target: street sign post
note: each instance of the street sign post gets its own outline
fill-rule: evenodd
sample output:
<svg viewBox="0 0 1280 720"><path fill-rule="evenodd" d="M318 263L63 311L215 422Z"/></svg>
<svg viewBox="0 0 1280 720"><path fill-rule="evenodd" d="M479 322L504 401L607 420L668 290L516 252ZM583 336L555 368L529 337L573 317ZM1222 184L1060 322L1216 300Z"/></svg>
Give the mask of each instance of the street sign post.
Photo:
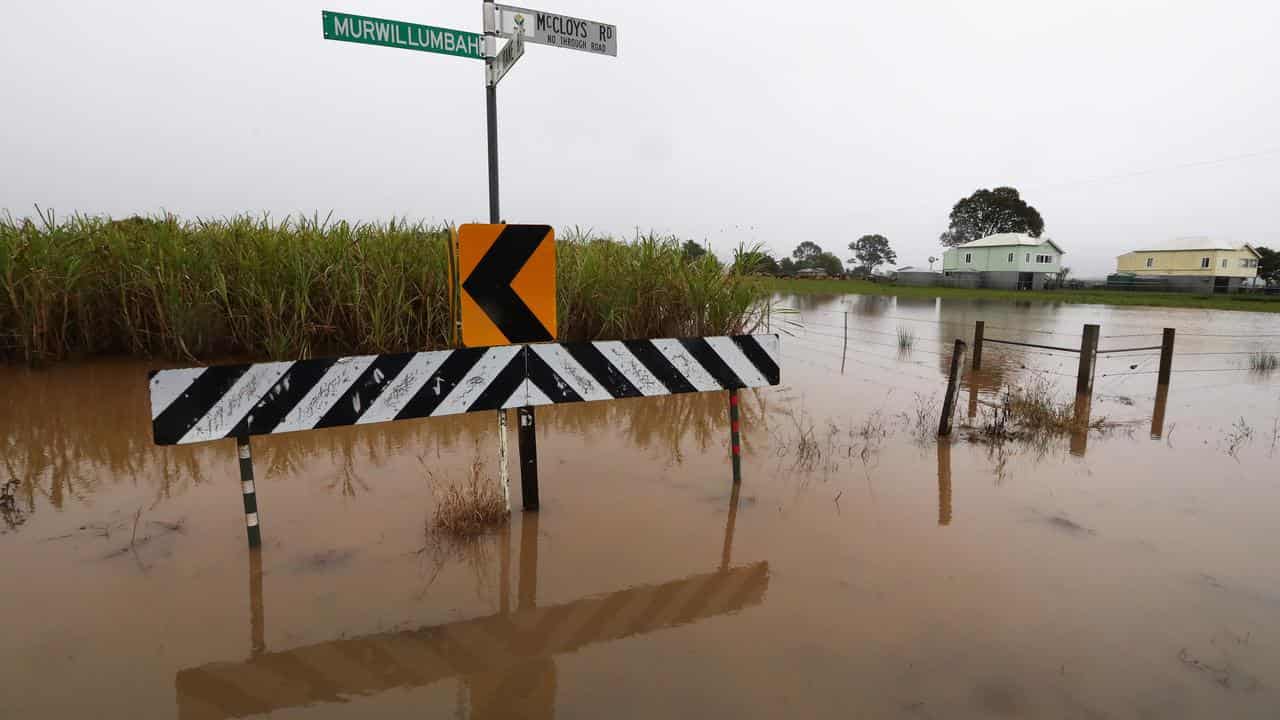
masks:
<svg viewBox="0 0 1280 720"><path fill-rule="evenodd" d="M616 26L589 20L535 10L497 4L499 34L510 37L521 35L529 42L611 56L617 56L617 31Z"/></svg>
<svg viewBox="0 0 1280 720"><path fill-rule="evenodd" d="M462 56L485 60L486 122L490 225L462 226L497 230L472 230L490 238L484 251L468 267L472 279L461 273L458 279L462 284L463 345L469 346L554 340L555 334L554 238L549 226L503 226L500 219L496 85L524 54L524 41L611 56L617 56L617 26L557 14L496 4L490 0L482 0L482 34L331 11L322 11L324 39ZM524 475L526 509L537 509L536 453L533 443L535 428L533 407L519 407L521 464ZM519 243L496 243L511 228L545 228L540 244L517 262L500 254L529 250ZM499 410L499 478L507 492L506 410ZM540 286L541 271L520 269L527 265L551 267L549 286ZM542 329L527 336L513 328L536 326ZM511 38L499 52L499 35ZM550 262L536 259L549 254ZM467 323L469 306L473 320Z"/></svg>
<svg viewBox="0 0 1280 720"><path fill-rule="evenodd" d="M322 10L323 31L325 39L453 55L483 60L482 36L476 33L392 20Z"/></svg>

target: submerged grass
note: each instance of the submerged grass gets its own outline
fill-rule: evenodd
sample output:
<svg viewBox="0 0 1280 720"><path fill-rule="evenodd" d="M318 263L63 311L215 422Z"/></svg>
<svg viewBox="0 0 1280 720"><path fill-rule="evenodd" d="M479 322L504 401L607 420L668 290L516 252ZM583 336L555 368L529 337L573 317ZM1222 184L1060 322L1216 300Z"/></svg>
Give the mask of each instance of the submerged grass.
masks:
<svg viewBox="0 0 1280 720"><path fill-rule="evenodd" d="M898 350L903 353L909 352L913 348L915 340L915 332L910 328L905 326L899 325L896 330Z"/></svg>
<svg viewBox="0 0 1280 720"><path fill-rule="evenodd" d="M473 462L468 478L460 483L444 484L432 484L435 503L430 529L434 533L456 538L468 538L477 536L505 525L509 518L506 501L496 480L484 475L481 463L478 458Z"/></svg>
<svg viewBox="0 0 1280 720"><path fill-rule="evenodd" d="M1009 439L1043 439L1107 428L1109 424L1105 417L1090 418L1087 413L1078 413L1075 404L1056 400L1051 382L1041 379L1016 387L1006 387L999 401L986 415L981 430L984 437L994 441Z"/></svg>
<svg viewBox="0 0 1280 720"><path fill-rule="evenodd" d="M0 216L0 359L35 364L88 355L121 354L191 360L232 354L264 359L291 359L329 353L371 353L449 347L454 323L450 300L449 227L418 222L353 223L301 217L274 221L265 216L186 220L171 216L118 219L78 215L62 220L43 212L36 220ZM559 338L572 340L725 334L751 331L759 324L767 297L762 280L753 276L760 253L741 247L727 268L710 255L686 261L677 238L649 235L625 242L576 230L557 243Z"/></svg>

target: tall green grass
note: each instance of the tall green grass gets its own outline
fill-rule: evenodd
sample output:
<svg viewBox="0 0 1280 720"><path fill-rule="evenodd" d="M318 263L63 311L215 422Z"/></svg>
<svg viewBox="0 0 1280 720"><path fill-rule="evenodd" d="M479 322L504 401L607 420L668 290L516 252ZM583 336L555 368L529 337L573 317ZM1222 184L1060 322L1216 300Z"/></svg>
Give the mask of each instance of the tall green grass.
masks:
<svg viewBox="0 0 1280 720"><path fill-rule="evenodd" d="M232 355L283 360L332 353L372 353L448 347L452 334L448 227L394 220L384 223L329 222L318 217L275 220L264 217L183 220L172 216L119 219L78 215L58 221L50 212L33 219L0 218L0 359L36 364L88 355L115 354L193 360ZM727 268L710 255L687 262L675 237L642 236L628 243L575 230L557 244L559 339L576 340L719 334L748 331L757 325L768 295L760 281L750 276L760 255L741 247Z"/></svg>

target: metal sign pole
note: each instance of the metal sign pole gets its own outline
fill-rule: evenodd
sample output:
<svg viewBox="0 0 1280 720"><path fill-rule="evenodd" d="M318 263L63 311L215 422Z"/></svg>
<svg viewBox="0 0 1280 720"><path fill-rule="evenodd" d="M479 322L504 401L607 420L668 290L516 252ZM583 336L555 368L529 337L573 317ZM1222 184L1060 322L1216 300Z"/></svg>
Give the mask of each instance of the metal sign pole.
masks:
<svg viewBox="0 0 1280 720"><path fill-rule="evenodd" d="M489 223L500 223L498 170L496 75L497 35L496 10L493 2L482 1L485 69L487 142L489 197Z"/></svg>
<svg viewBox="0 0 1280 720"><path fill-rule="evenodd" d="M493 2L483 1L482 6L485 73L489 206L489 222L495 224L500 222L497 132L496 66L497 44L496 10ZM508 513L511 509L508 466L507 418L505 409L498 409L498 471Z"/></svg>

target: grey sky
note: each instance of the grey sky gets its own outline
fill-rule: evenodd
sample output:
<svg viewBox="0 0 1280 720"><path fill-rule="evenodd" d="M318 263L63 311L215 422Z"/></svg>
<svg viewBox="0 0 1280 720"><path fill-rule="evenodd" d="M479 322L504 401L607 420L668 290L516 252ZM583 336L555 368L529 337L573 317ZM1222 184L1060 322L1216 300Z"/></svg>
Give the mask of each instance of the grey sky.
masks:
<svg viewBox="0 0 1280 720"><path fill-rule="evenodd" d="M867 232L888 235L903 264L920 264L934 252L952 203L979 187L1013 184L1039 209L1077 274L1100 275L1132 245L1179 235L1205 235L1280 246L1280 94L1276 89L1280 2L1103 1L724 3L527 0L523 5L613 23L619 27L619 58L532 45L498 90L503 212L507 220L581 226L628 236L638 227L709 241L722 254L739 241L762 241L782 255L807 238L847 258L846 243ZM322 40L320 12L328 9L480 31L480 2L339 0L198 3L125 0L107 3L4 0L0 36L4 108L0 141L0 206L23 216L34 206L115 215L166 210L189 216L269 210L276 215L318 211L350 219L483 220L487 212L482 62L474 60Z"/></svg>

